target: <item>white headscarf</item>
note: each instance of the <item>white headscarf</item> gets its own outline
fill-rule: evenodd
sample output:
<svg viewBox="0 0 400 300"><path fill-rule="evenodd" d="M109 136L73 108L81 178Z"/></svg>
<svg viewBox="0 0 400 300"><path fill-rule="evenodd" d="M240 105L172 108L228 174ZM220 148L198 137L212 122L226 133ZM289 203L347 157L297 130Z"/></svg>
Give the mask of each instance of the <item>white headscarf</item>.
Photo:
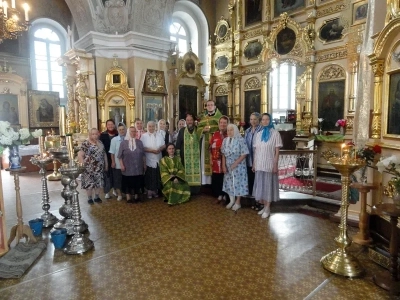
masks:
<svg viewBox="0 0 400 300"><path fill-rule="evenodd" d="M129 129L125 136L125 140L128 140L129 145L129 149L132 151L135 151L136 147L136 141L135 143L136 137L131 138L130 134Z"/></svg>

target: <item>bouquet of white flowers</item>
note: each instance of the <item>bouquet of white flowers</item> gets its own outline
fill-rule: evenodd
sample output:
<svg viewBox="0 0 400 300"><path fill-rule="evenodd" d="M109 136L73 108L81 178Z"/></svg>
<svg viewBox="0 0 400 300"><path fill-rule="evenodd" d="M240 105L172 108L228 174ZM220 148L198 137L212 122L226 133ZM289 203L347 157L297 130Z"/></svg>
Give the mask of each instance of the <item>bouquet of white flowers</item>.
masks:
<svg viewBox="0 0 400 300"><path fill-rule="evenodd" d="M5 121L0 121L0 155L5 148L9 148L13 146L17 146L28 143L32 138L37 138L42 135L42 130L40 129L33 131L35 132L31 132L26 128L22 128L17 132L11 127L9 122Z"/></svg>

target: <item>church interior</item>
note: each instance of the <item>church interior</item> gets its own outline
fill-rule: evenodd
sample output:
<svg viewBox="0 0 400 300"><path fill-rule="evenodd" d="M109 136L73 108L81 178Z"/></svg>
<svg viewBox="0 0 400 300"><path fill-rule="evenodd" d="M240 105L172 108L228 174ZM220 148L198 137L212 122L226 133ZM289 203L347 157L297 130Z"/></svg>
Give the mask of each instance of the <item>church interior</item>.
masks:
<svg viewBox="0 0 400 300"><path fill-rule="evenodd" d="M43 133L18 148L22 168L12 168L13 148L7 146L0 127L1 164L0 197L0 299L353 299L396 299L400 294L398 259L400 226L400 140L400 0L297 0L0 0L0 118L16 130L23 128ZM202 186L200 195L194 195L188 203L170 207L157 198L131 205L112 197L92 206L88 204L74 165L74 147L86 140L92 127L104 132L108 118L132 126L138 118L144 122L167 120L171 134L189 111L200 121L209 100L244 133L253 112L270 113L283 141L278 170L281 200L272 204L269 219L258 218L251 197L243 199L243 208L234 213L217 204L208 186ZM20 275L5 277L1 268L14 271L3 259L26 240L37 253ZM44 216L55 221L44 226L42 234L34 237L27 222ZM66 225L68 246L56 248L53 224Z"/></svg>

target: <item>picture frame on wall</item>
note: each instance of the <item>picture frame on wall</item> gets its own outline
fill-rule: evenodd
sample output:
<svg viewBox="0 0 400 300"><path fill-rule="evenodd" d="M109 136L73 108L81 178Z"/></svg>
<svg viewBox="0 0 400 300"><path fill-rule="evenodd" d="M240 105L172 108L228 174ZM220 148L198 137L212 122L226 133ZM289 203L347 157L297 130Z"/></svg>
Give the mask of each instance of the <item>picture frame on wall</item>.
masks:
<svg viewBox="0 0 400 300"><path fill-rule="evenodd" d="M255 90L251 90L245 91L245 119L244 119L246 123L249 123L251 113L256 112L260 112L261 108L261 91L262 90L259 89Z"/></svg>
<svg viewBox="0 0 400 300"><path fill-rule="evenodd" d="M274 6L274 16L275 18L279 17L282 13L286 12L290 12L304 8L305 8L305 0L273 0Z"/></svg>
<svg viewBox="0 0 400 300"><path fill-rule="evenodd" d="M325 20L322 25L318 31L318 36L319 38L324 44L332 42L339 41L343 39L343 35L342 33L344 29L344 27L340 24L340 20L339 18L335 18L333 19Z"/></svg>
<svg viewBox="0 0 400 300"><path fill-rule="evenodd" d="M228 114L228 95L223 95L219 96L216 96L216 106L223 116Z"/></svg>
<svg viewBox="0 0 400 300"><path fill-rule="evenodd" d="M335 81L319 82L318 89L318 118L323 118L322 130L327 131L337 131L340 129L335 126L337 120L342 119L344 115L345 85L345 80L337 80Z"/></svg>
<svg viewBox="0 0 400 300"><path fill-rule="evenodd" d="M179 119L185 119L187 113L190 113L196 115L197 113L197 92L198 88L197 86L185 85L180 85L179 88Z"/></svg>
<svg viewBox="0 0 400 300"><path fill-rule="evenodd" d="M146 122L153 121L157 123L160 119L163 119L163 96L159 95L144 95L143 98L143 120L144 124L148 124Z"/></svg>
<svg viewBox="0 0 400 300"><path fill-rule="evenodd" d="M12 94L0 94L0 121L7 121L12 125L16 125L20 123L19 118L19 110L18 99L18 95Z"/></svg>
<svg viewBox="0 0 400 300"><path fill-rule="evenodd" d="M353 3L352 8L352 24L354 25L359 24L367 22L366 21L368 10L368 1L366 0L362 0L364 1L361 1Z"/></svg>
<svg viewBox="0 0 400 300"><path fill-rule="evenodd" d="M261 22L262 21L263 1L264 0L246 0L245 3L245 27L250 26Z"/></svg>
<svg viewBox="0 0 400 300"><path fill-rule="evenodd" d="M262 43L257 39L258 40L254 40L247 43L246 44L244 48L243 54L248 61L252 60L256 60L260 55L262 51L263 47Z"/></svg>
<svg viewBox="0 0 400 300"><path fill-rule="evenodd" d="M127 117L126 112L126 107L124 106L109 106L108 109L109 110L108 115L108 119L110 119L114 120L115 124L118 125L119 123L123 123L126 124Z"/></svg>
<svg viewBox="0 0 400 300"><path fill-rule="evenodd" d="M387 106L387 117L386 134L391 135L397 135L395 137L400 137L400 121L399 123L400 117L400 72L396 72L389 75L389 90Z"/></svg>
<svg viewBox="0 0 400 300"><path fill-rule="evenodd" d="M29 126L32 128L40 128L59 127L59 115L58 108L60 104L59 93L57 92L46 91L30 90L28 96L29 122Z"/></svg>

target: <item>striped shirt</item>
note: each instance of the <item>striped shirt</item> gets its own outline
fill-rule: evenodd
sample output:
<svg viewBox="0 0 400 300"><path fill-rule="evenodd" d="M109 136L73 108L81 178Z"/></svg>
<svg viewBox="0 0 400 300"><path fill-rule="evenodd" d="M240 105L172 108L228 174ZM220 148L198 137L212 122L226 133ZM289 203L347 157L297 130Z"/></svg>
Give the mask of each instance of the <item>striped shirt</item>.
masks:
<svg viewBox="0 0 400 300"><path fill-rule="evenodd" d="M246 159L247 167L252 167L253 163L253 159L254 153L253 148L256 134L261 130L262 130L263 126L262 125L258 125L253 132L252 127L246 129L244 139L245 137L245 141L249 150L249 155L247 155Z"/></svg>
<svg viewBox="0 0 400 300"><path fill-rule="evenodd" d="M255 137L253 142L254 150L254 159L253 163L254 165L255 171L272 172L274 165L274 160L275 152L276 148L280 148L283 146L281 137L279 132L274 129L270 129L270 139L266 142L261 141L262 134L262 130L257 133Z"/></svg>

